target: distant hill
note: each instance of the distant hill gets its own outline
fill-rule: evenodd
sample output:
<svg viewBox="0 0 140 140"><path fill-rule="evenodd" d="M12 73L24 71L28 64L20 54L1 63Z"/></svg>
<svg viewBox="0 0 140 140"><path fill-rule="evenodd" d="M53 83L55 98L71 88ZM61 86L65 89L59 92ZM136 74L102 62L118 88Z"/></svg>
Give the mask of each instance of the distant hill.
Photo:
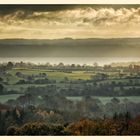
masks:
<svg viewBox="0 0 140 140"><path fill-rule="evenodd" d="M140 57L140 38L124 38L118 39L120 38L110 39L100 39L96 38L86 39L76 39L66 38L64 39L60 39L50 40L46 39L42 40L33 39L29 40L25 39L6 39L0 40L0 57Z"/></svg>
<svg viewBox="0 0 140 140"><path fill-rule="evenodd" d="M120 66L127 67L130 65L139 65L140 67L140 62L121 62L117 63L111 63L111 66L114 67Z"/></svg>

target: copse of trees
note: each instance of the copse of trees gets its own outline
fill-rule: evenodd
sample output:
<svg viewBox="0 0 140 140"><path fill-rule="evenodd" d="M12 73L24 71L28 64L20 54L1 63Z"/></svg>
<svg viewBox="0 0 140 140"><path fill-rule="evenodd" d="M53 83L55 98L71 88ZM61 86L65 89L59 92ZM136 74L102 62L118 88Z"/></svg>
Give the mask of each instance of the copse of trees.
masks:
<svg viewBox="0 0 140 140"><path fill-rule="evenodd" d="M117 115L121 117L112 118L96 119L98 120L85 119L85 118L78 121L73 122L66 125L53 125L42 122L33 122L27 123L20 127L11 126L7 128L6 134L9 135L51 135L55 136L56 135L71 135L76 136L76 135L80 136L84 135L85 136L89 136L89 135L93 136L112 135L120 135L118 136L125 135L140 135L140 130L139 132L140 126L140 116L135 117L137 118L132 119L128 117L127 113L122 115L120 114Z"/></svg>
<svg viewBox="0 0 140 140"><path fill-rule="evenodd" d="M31 78L30 77L30 80L28 76L28 80L24 80L24 79L18 81L16 84L54 84L57 82L54 80L49 80L48 78L38 79L35 80Z"/></svg>
<svg viewBox="0 0 140 140"><path fill-rule="evenodd" d="M93 98L89 96L85 96L81 101L76 102L68 101L65 97L61 96L43 96L39 99L38 96L29 95L29 94L21 97L17 99L13 105L7 102L7 106L2 104L0 106L0 110L2 110L2 113L0 113L0 134L3 135L62 135L134 135L139 134L140 123L139 114L140 110L139 109L140 104L136 103L132 103L128 101L121 103L117 98L113 98L108 104L103 105L100 100Z"/></svg>
<svg viewBox="0 0 140 140"><path fill-rule="evenodd" d="M95 120L83 119L79 121L72 123L68 125L67 130L69 132L73 135L107 135L140 135L140 132L138 131L140 128L140 116L135 117L137 118L132 119L127 111L125 114L117 114L117 117L109 118L99 119Z"/></svg>
<svg viewBox="0 0 140 140"><path fill-rule="evenodd" d="M37 135L35 136L40 135L38 136L43 135L54 135L52 136L56 135L58 136L59 135L65 135L69 133L65 132L64 127L65 126L57 125L49 125L43 122L35 122L31 123L32 122L25 124L21 127L17 128L17 127L12 126L8 128L7 129L7 135Z"/></svg>
<svg viewBox="0 0 140 140"><path fill-rule="evenodd" d="M21 72L16 72L15 75L16 76L20 78L27 79L25 80L29 80L32 79L30 80L37 78L47 78L47 74L45 73L34 74L28 75L29 74L24 74Z"/></svg>
<svg viewBox="0 0 140 140"><path fill-rule="evenodd" d="M41 108L41 110L48 111L55 111L55 114L56 115L48 116L49 117L45 120L47 121L51 120L54 122L59 122L61 123L66 122L70 122L85 117L93 119L94 118L103 118L105 114L108 117L112 117L116 111L117 109L118 113L123 113L127 110L130 112L133 117L137 116L140 112L140 103L134 103L126 99L123 101L121 101L117 98L112 98L112 100L111 101L104 104L97 98L95 98L88 96L84 96L81 100L77 101L72 101L61 95L53 95L49 94L47 95L43 94L42 96L40 95L34 94L26 94L21 96L16 100L8 101L6 104L13 107L17 106L17 105L22 107L26 110L29 106L33 106L35 108ZM30 114L30 111L27 113ZM45 116L47 115L43 113ZM56 112L58 112L60 113L56 113ZM36 117L36 115L33 116ZM57 105L57 109L56 107Z"/></svg>

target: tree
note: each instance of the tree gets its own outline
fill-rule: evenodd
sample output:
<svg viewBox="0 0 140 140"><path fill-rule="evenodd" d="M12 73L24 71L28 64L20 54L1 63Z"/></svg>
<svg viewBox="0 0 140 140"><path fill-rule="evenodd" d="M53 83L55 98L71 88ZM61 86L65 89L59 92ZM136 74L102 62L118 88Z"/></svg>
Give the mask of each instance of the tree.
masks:
<svg viewBox="0 0 140 140"><path fill-rule="evenodd" d="M77 122L73 123L72 122L69 126L68 124L67 131L69 132L73 135L97 135L98 132L97 131L98 127L96 122L88 119L83 119Z"/></svg>
<svg viewBox="0 0 140 140"><path fill-rule="evenodd" d="M137 116L137 117L132 120L134 121L131 121L131 122L126 133L126 135L140 135L140 115Z"/></svg>
<svg viewBox="0 0 140 140"><path fill-rule="evenodd" d="M3 81L3 78L0 77L0 83L4 82Z"/></svg>
<svg viewBox="0 0 140 140"><path fill-rule="evenodd" d="M63 68L64 66L64 64L62 62L58 64L59 69L60 68Z"/></svg>
<svg viewBox="0 0 140 140"><path fill-rule="evenodd" d="M11 126L7 128L7 132L5 133L8 135L12 135L10 136L15 135L16 135L16 134L18 130L15 126Z"/></svg>
<svg viewBox="0 0 140 140"><path fill-rule="evenodd" d="M75 68L75 64L71 64L71 68Z"/></svg>
<svg viewBox="0 0 140 140"><path fill-rule="evenodd" d="M4 87L1 83L0 86L0 93L3 93Z"/></svg>
<svg viewBox="0 0 140 140"><path fill-rule="evenodd" d="M115 104L121 103L120 102L120 100L119 99L114 97L114 98L111 99L111 102Z"/></svg>
<svg viewBox="0 0 140 140"><path fill-rule="evenodd" d="M65 88L66 88L66 84L69 80L68 77L64 77Z"/></svg>
<svg viewBox="0 0 140 140"><path fill-rule="evenodd" d="M18 128L12 127L8 128L7 133L7 134L14 135L37 135L41 136L39 135L62 135L66 134L66 133L63 126L59 125L49 125L45 123L41 122L34 122L32 123L27 123L22 126L23 127Z"/></svg>
<svg viewBox="0 0 140 140"><path fill-rule="evenodd" d="M16 72L15 76L16 74L16 76L21 78L23 75L21 72Z"/></svg>
<svg viewBox="0 0 140 140"><path fill-rule="evenodd" d="M12 62L8 62L7 67L7 69L12 69L14 65Z"/></svg>
<svg viewBox="0 0 140 140"><path fill-rule="evenodd" d="M98 63L96 61L93 65L95 68L98 67Z"/></svg>
<svg viewBox="0 0 140 140"><path fill-rule="evenodd" d="M91 76L91 80L92 79L95 81L102 80L106 80L109 76L106 74L102 73L98 73L94 76Z"/></svg>
<svg viewBox="0 0 140 140"><path fill-rule="evenodd" d="M49 126L44 123L36 122L32 123L28 123L24 125L20 128L19 129L17 133L20 135L49 135L50 134L50 130Z"/></svg>

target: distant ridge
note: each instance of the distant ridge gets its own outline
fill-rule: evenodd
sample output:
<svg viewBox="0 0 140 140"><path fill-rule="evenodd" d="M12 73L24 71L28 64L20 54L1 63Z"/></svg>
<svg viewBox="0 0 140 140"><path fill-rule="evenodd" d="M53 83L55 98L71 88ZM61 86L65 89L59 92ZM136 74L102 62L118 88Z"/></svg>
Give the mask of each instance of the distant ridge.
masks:
<svg viewBox="0 0 140 140"><path fill-rule="evenodd" d="M138 62L122 62L114 63L116 62L109 64L113 67L122 66L124 67L128 67L130 65L139 65L140 67L140 61L136 61Z"/></svg>
<svg viewBox="0 0 140 140"><path fill-rule="evenodd" d="M52 40L48 39L1 39L0 42L0 57L140 57L140 38L118 38L104 39L98 38L78 39L66 38L64 39L56 39Z"/></svg>

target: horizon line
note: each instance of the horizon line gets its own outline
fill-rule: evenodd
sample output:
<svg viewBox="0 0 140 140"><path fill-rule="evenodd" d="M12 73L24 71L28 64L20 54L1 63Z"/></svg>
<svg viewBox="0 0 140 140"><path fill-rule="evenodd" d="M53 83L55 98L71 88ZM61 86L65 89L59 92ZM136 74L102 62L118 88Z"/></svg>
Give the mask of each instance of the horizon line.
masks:
<svg viewBox="0 0 140 140"><path fill-rule="evenodd" d="M78 38L67 37L63 38L53 38L55 39L44 38L40 39L42 38L29 38L31 39L25 38L0 38L0 40L65 40L63 39L68 40L80 40L93 39L102 39L106 40L111 39L140 39L140 37L119 37L105 38L100 37L86 38Z"/></svg>

